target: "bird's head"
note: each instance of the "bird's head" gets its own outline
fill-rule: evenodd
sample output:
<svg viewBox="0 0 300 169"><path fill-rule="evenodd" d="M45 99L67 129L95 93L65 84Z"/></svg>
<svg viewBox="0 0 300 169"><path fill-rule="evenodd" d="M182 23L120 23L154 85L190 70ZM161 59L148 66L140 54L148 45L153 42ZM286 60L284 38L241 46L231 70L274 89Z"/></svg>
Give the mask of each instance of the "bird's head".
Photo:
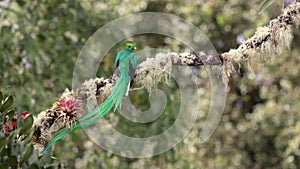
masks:
<svg viewBox="0 0 300 169"><path fill-rule="evenodd" d="M137 45L133 42L129 41L127 41L124 46L123 49L134 51L137 49L136 46Z"/></svg>

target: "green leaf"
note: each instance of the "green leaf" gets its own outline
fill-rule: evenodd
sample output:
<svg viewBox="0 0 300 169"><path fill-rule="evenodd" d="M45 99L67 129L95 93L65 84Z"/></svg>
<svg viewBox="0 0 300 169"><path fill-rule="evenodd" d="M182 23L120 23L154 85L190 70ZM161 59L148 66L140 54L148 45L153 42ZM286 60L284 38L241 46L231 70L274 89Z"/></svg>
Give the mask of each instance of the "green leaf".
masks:
<svg viewBox="0 0 300 169"><path fill-rule="evenodd" d="M17 161L17 157L15 156L10 156L8 160L8 165L12 168L14 169L17 168L18 164Z"/></svg>
<svg viewBox="0 0 300 169"><path fill-rule="evenodd" d="M9 109L12 105L14 100L13 99L12 95L11 95L7 97L4 102L1 106L0 111L4 112L5 111Z"/></svg>
<svg viewBox="0 0 300 169"><path fill-rule="evenodd" d="M5 147L3 145L0 149L0 157L1 157L5 156L7 151Z"/></svg>
<svg viewBox="0 0 300 169"><path fill-rule="evenodd" d="M35 163L33 163L33 165L32 163L28 169L39 169L39 166Z"/></svg>
<svg viewBox="0 0 300 169"><path fill-rule="evenodd" d="M15 115L15 111L14 110L10 110L6 113L5 114L3 117L4 119L5 117L6 119L7 115L9 120L13 119L14 115Z"/></svg>
<svg viewBox="0 0 300 169"><path fill-rule="evenodd" d="M0 169L5 169L5 168L4 164L0 164Z"/></svg>
<svg viewBox="0 0 300 169"><path fill-rule="evenodd" d="M34 120L32 115L30 115L25 119L23 120L20 126L21 128L20 134L24 134L32 128L33 122Z"/></svg>
<svg viewBox="0 0 300 169"><path fill-rule="evenodd" d="M261 5L259 10L259 14L263 13L265 10L275 2L275 0L265 0Z"/></svg>
<svg viewBox="0 0 300 169"><path fill-rule="evenodd" d="M0 103L2 101L4 97L3 96L2 92L0 92Z"/></svg>
<svg viewBox="0 0 300 169"><path fill-rule="evenodd" d="M8 144L13 143L13 142L15 139L15 133L16 135L15 130L11 131L10 130L9 136L6 138L8 139L7 142Z"/></svg>
<svg viewBox="0 0 300 169"><path fill-rule="evenodd" d="M0 146L1 144L0 153L0 157L1 157L5 156L7 152L7 147L6 149L7 144L7 140L6 137L1 137L0 140Z"/></svg>
<svg viewBox="0 0 300 169"><path fill-rule="evenodd" d="M1 157L7 157L7 156L9 152L8 148L5 147L1 150L0 155L1 153Z"/></svg>
<svg viewBox="0 0 300 169"><path fill-rule="evenodd" d="M21 7L25 4L25 1L23 0L17 0L18 5Z"/></svg>
<svg viewBox="0 0 300 169"><path fill-rule="evenodd" d="M6 141L6 137L0 137L0 145L3 146L4 146Z"/></svg>
<svg viewBox="0 0 300 169"><path fill-rule="evenodd" d="M21 163L23 163L27 161L33 153L34 148L32 144L30 144L26 149L23 154L22 156Z"/></svg>

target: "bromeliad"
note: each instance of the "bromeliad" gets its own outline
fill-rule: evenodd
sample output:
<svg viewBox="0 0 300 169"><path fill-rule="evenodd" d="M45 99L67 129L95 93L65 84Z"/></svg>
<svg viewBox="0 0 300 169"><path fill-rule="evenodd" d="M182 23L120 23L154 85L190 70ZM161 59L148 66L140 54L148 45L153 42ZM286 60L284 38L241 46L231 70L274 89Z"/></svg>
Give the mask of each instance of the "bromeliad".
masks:
<svg viewBox="0 0 300 169"><path fill-rule="evenodd" d="M128 95L129 88L130 86L130 82L134 75L138 62L138 60L134 52L136 49L135 43L131 42L126 42L123 48L117 55L115 62L115 72L118 77L111 93L104 102L90 112L86 114L81 117L74 123L72 123L71 127L68 126L64 127L55 133L55 137L50 141L42 151L39 155L43 155L52 145L63 137L76 129L85 127L93 123L102 117L110 111L115 104L114 111L119 107L121 108L122 102L123 97Z"/></svg>

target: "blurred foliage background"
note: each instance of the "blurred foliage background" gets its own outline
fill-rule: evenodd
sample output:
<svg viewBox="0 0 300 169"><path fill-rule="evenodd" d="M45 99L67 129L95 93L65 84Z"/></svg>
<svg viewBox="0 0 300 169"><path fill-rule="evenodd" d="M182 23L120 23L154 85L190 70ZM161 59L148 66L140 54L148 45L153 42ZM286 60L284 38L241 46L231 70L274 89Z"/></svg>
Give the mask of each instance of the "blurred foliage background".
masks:
<svg viewBox="0 0 300 169"><path fill-rule="evenodd" d="M1 0L0 8L0 80L4 86L10 86L6 91L14 96L14 107L17 112L27 111L33 115L51 106L66 88L72 88L72 75L75 62L80 50L91 35L104 25L122 16L133 13L149 11L170 13L178 16L195 25L208 36L218 52L224 52L236 47L243 38L250 37L255 31L258 26L263 26L280 13L281 9L281 2L277 1L272 7L259 16L258 11L261 1L231 0L218 1L204 0L164 0L160 1L152 0L126 0L122 1L110 0L34 0L30 1L20 0ZM273 60L257 59L253 61L253 73L244 67L234 74L230 82L225 111L219 126L208 142L200 144L198 137L209 108L210 90L210 83L203 67L199 71L199 86L202 90L201 107L204 113L197 119L198 123L184 140L174 148L165 153L151 158L139 159L133 159L117 156L106 151L93 144L85 135L83 131L77 131L68 138L56 144L51 162L60 163L67 168L240 168L300 168L300 106L299 102L300 96L300 54L299 30L295 35L291 51L285 51L278 57ZM169 103L159 122L140 125L136 126L117 114L113 114L105 118L117 118L116 128L126 133L131 133L135 136L142 136L150 128L158 133L173 123L178 113L175 105L179 103L175 87L162 84L160 87L169 93L168 98ZM166 37L155 35L134 37L139 49L148 48L161 48L176 52L183 52L187 47L177 41ZM108 77L114 72L112 67L116 54L120 47L116 46L107 55L100 67L98 76ZM142 109L146 109L149 105L145 90L131 94L131 100Z"/></svg>

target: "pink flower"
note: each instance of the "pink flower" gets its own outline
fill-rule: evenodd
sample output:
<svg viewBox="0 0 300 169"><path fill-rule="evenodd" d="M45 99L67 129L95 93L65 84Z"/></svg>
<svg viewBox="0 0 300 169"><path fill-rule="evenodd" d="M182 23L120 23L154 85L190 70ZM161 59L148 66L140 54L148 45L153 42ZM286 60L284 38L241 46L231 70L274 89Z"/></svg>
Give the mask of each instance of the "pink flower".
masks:
<svg viewBox="0 0 300 169"><path fill-rule="evenodd" d="M75 110L77 109L81 106L81 102L78 100L77 100L72 96L68 97L69 98L65 97L64 97L57 101L58 105L61 109L63 111L66 113L71 113Z"/></svg>
<svg viewBox="0 0 300 169"><path fill-rule="evenodd" d="M76 121L77 117L77 116L81 111L81 102L80 100L76 100L71 94L71 96L65 97L63 97L56 101L56 102L54 105L54 110L59 112L61 113L59 117L57 118L63 118L63 120L66 126L66 128L70 128L72 124L72 122Z"/></svg>

